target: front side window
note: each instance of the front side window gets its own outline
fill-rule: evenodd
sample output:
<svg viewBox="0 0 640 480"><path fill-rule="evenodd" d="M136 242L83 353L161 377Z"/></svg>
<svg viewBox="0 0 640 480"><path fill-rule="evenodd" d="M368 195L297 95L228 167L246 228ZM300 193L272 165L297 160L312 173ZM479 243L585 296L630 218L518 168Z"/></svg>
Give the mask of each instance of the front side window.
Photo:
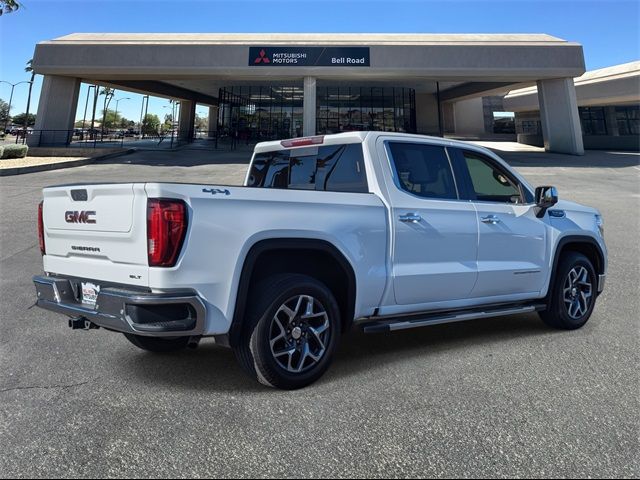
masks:
<svg viewBox="0 0 640 480"><path fill-rule="evenodd" d="M468 171L471 182L471 187L475 195L475 199L479 201L513 203L522 203L522 199L520 190L516 184L505 171L483 156L472 152L463 150L462 152Z"/></svg>
<svg viewBox="0 0 640 480"><path fill-rule="evenodd" d="M368 193L368 189L362 149L362 144L356 144L333 145L318 147L301 148L256 154L251 169L247 186L254 187L305 190L311 190L358 193Z"/></svg>
<svg viewBox="0 0 640 480"><path fill-rule="evenodd" d="M400 188L410 193L420 197L435 199L458 199L456 187L450 163L443 147L431 145L400 142L389 142L388 146Z"/></svg>

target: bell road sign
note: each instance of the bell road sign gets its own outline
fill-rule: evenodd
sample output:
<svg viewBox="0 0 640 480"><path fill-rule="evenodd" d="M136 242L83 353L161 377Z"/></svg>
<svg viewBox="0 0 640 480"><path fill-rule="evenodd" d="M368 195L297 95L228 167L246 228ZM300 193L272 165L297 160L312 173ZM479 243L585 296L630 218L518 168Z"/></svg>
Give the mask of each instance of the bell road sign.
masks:
<svg viewBox="0 0 640 480"><path fill-rule="evenodd" d="M370 67L369 47L275 47L249 47L249 66L260 66L277 67L281 66L292 67L318 66L329 67Z"/></svg>

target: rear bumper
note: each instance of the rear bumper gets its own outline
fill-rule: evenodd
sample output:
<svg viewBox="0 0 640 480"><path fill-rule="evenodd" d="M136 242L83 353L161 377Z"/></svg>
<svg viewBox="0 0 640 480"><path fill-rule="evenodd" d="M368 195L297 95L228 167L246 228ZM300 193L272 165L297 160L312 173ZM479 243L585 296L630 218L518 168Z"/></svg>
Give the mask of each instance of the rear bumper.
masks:
<svg viewBox="0 0 640 480"><path fill-rule="evenodd" d="M47 276L34 276L33 281L36 289L37 299L36 305L41 308L73 317L85 319L97 326L120 332L153 337L200 336L204 332L206 313L206 308L204 303L195 291L189 290L170 291L158 293L135 291L112 287L101 288L98 294L95 308L80 302L76 293L77 289L70 279Z"/></svg>

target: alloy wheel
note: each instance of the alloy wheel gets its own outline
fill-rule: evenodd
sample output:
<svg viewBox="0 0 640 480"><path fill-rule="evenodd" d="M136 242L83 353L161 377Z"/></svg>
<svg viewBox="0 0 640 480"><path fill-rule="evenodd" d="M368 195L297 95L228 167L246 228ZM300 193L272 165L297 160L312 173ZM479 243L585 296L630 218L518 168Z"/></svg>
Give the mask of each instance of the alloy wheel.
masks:
<svg viewBox="0 0 640 480"><path fill-rule="evenodd" d="M592 299L593 288L588 271L584 266L576 266L569 271L564 284L563 293L563 299L569 316L574 319L579 319L585 315L589 309Z"/></svg>
<svg viewBox="0 0 640 480"><path fill-rule="evenodd" d="M312 296L306 295L299 295L289 299L282 304L273 316L269 330L269 340L271 352L278 365L288 372L297 374L305 372L311 369L321 361L327 349L331 333L329 317L322 303Z"/></svg>

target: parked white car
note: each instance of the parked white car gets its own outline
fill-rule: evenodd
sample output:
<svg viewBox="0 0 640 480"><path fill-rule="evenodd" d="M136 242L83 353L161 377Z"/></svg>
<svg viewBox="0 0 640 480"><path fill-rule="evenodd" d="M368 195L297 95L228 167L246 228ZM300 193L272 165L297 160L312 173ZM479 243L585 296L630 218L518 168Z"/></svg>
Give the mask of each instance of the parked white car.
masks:
<svg viewBox="0 0 640 480"><path fill-rule="evenodd" d="M71 328L103 328L122 333L137 347L161 353L197 345L201 337L214 337L216 342L232 347L246 372L266 385L287 389L302 388L319 378L329 366L341 335L356 324L369 333L537 311L545 322L555 328L577 329L586 323L604 286L607 264L602 218L597 210L567 201L558 201L555 187L539 187L535 190L492 151L467 143L415 135L374 132L354 132L257 144L243 187L170 183L144 183L67 185L45 188L39 214L39 231L46 275L34 277L38 306L70 316Z"/></svg>

